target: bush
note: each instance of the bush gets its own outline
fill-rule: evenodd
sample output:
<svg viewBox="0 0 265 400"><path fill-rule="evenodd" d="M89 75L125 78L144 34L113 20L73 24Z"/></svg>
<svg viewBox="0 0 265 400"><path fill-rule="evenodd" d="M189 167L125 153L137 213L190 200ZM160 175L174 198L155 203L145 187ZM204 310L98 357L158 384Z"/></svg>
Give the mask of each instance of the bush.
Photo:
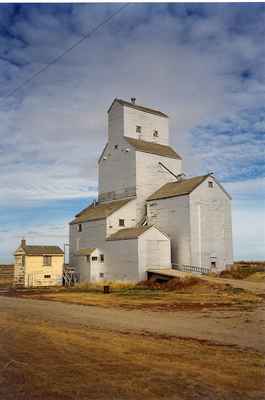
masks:
<svg viewBox="0 0 265 400"><path fill-rule="evenodd" d="M146 280L138 283L137 286L141 288L155 289L166 290L180 290L188 288L199 284L203 282L200 278L193 276L189 277L182 278L178 277L170 279L169 280L164 282L160 282L152 280Z"/></svg>
<svg viewBox="0 0 265 400"><path fill-rule="evenodd" d="M253 274L257 272L265 272L265 262L252 262L238 261L240 262L235 262L230 268L221 272L219 276L223 278L244 279Z"/></svg>

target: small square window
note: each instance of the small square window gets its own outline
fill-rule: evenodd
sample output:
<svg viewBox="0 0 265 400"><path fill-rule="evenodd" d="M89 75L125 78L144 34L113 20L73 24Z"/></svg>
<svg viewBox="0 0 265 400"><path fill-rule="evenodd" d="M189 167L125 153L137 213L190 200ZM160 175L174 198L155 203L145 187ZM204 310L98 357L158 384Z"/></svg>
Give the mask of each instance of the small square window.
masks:
<svg viewBox="0 0 265 400"><path fill-rule="evenodd" d="M104 278L104 273L100 272L102 273L99 273L100 278Z"/></svg>
<svg viewBox="0 0 265 400"><path fill-rule="evenodd" d="M208 186L209 188L213 188L213 182L212 181L208 181Z"/></svg>
<svg viewBox="0 0 265 400"><path fill-rule="evenodd" d="M118 145L117 144L113 147L116 149L118 149Z"/></svg>
<svg viewBox="0 0 265 400"><path fill-rule="evenodd" d="M137 133L141 133L142 131L142 127L140 126L136 126L136 131Z"/></svg>
<svg viewBox="0 0 265 400"><path fill-rule="evenodd" d="M119 219L119 226L125 226L125 220L123 219Z"/></svg>
<svg viewBox="0 0 265 400"><path fill-rule="evenodd" d="M98 257L96 256L92 256L92 261L97 261L98 259Z"/></svg>
<svg viewBox="0 0 265 400"><path fill-rule="evenodd" d="M82 232L82 224L78 224L78 232Z"/></svg>
<svg viewBox="0 0 265 400"><path fill-rule="evenodd" d="M50 256L43 256L43 265L46 266L51 266L52 264L52 257Z"/></svg>
<svg viewBox="0 0 265 400"><path fill-rule="evenodd" d="M159 135L158 130L154 130L153 135L154 137L158 137Z"/></svg>
<svg viewBox="0 0 265 400"><path fill-rule="evenodd" d="M86 257L86 261L89 262L90 262L90 255L87 255Z"/></svg>
<svg viewBox="0 0 265 400"><path fill-rule="evenodd" d="M51 275L44 275L44 278L51 278Z"/></svg>
<svg viewBox="0 0 265 400"><path fill-rule="evenodd" d="M104 254L100 254L100 261L103 262L104 262Z"/></svg>

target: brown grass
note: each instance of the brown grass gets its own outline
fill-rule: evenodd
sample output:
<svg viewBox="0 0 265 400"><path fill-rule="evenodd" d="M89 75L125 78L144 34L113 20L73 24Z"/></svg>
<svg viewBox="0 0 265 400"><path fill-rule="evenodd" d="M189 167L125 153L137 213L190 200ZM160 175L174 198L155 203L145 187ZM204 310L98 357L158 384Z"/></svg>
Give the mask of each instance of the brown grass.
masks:
<svg viewBox="0 0 265 400"><path fill-rule="evenodd" d="M219 276L223 278L242 279L246 279L249 277L253 274L259 272L265 273L265 262L258 262L252 261L248 262L244 261L237 261L239 262L235 262L231 268L221 272Z"/></svg>
<svg viewBox="0 0 265 400"><path fill-rule="evenodd" d="M93 306L112 307L119 307L127 309L150 309L154 311L200 310L207 308L220 309L226 307L236 307L243 308L262 301L261 297L241 289L232 288L228 285L211 283L196 277L189 277L184 279L176 278L166 283L160 284L155 282L147 281L142 282L136 285L131 284L121 287L112 287L111 294L104 294L102 288L92 286L67 289L47 292L43 291L32 291L22 294L23 297L29 297L37 299L41 299Z"/></svg>
<svg viewBox="0 0 265 400"><path fill-rule="evenodd" d="M251 399L260 400L264 398L264 359L261 354L251 351L245 351L232 347L218 345L197 340L188 340L130 333L121 334L100 330L53 325L47 323L35 324L31 321L14 319L9 315L0 314L0 398L4 400L66 400L70 399L87 400L99 399L132 400L156 400L160 399L189 400L211 399L216 400L237 400Z"/></svg>

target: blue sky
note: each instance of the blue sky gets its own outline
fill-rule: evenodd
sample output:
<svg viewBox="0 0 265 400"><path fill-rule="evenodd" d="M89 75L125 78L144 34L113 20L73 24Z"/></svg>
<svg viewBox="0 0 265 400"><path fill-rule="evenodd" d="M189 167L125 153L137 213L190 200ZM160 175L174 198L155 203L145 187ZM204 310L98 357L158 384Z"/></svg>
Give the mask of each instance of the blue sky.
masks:
<svg viewBox="0 0 265 400"><path fill-rule="evenodd" d="M213 171L233 197L234 254L236 259L264 259L265 216L264 191L265 75L265 8L264 4L245 3L241 4L132 4L89 40L84 42L28 85L7 99L8 93L85 34L118 8L119 4L16 5L0 4L0 151L0 262L11 261L13 251L22 235L33 243L57 243L61 245L67 241L68 221L97 194L97 158L106 140L106 112L114 97L129 99L136 96L138 103L159 108L170 115L171 143L184 158L184 170L189 176Z"/></svg>

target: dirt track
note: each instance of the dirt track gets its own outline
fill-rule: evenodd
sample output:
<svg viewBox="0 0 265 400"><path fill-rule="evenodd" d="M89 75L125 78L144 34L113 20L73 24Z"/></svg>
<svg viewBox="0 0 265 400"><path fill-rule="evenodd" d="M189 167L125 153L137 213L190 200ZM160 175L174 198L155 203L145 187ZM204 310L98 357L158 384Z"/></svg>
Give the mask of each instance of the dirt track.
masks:
<svg viewBox="0 0 265 400"><path fill-rule="evenodd" d="M244 311L234 310L215 311L205 310L195 312L191 311L168 312L158 313L136 310L129 311L125 310L76 305L55 302L5 297L0 297L0 318L2 313L6 313L14 319L21 320L26 319L36 323L43 321L57 324L65 328L75 325L80 327L107 329L118 332L148 332L154 334L190 338L229 345L236 345L243 348L250 348L258 351L265 352L265 304Z"/></svg>

